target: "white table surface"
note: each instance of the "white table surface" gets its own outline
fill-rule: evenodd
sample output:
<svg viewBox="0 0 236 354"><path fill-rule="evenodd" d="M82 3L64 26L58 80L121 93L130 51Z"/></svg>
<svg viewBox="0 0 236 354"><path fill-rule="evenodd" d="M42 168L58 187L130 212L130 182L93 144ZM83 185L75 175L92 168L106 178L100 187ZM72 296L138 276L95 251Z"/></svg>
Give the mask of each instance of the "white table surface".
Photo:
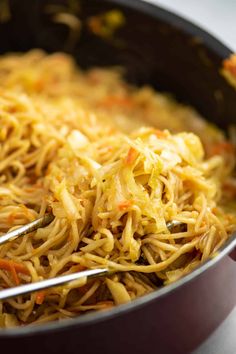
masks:
<svg viewBox="0 0 236 354"><path fill-rule="evenodd" d="M236 52L236 0L143 0L145 1L154 3L166 8L183 16L205 29L224 43L231 49ZM236 354L236 307L227 318L213 334L196 350L191 354Z"/></svg>

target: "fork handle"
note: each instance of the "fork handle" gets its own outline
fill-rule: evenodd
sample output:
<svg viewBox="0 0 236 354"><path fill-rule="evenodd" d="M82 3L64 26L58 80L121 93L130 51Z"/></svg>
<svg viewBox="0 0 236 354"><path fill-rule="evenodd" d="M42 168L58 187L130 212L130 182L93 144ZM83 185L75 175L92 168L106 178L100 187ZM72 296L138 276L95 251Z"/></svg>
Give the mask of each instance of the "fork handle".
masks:
<svg viewBox="0 0 236 354"><path fill-rule="evenodd" d="M23 236L38 229L38 228L42 228L48 225L53 221L54 217L54 215L52 214L46 214L46 215L27 224L20 227L1 236L0 237L0 245L2 245L5 243L12 241L21 236Z"/></svg>
<svg viewBox="0 0 236 354"><path fill-rule="evenodd" d="M5 300L21 295L23 295L57 286L64 285L76 280L89 278L100 277L109 274L109 270L105 268L95 269L87 270L70 274L60 276L28 284L26 284L2 290L0 290L0 300Z"/></svg>

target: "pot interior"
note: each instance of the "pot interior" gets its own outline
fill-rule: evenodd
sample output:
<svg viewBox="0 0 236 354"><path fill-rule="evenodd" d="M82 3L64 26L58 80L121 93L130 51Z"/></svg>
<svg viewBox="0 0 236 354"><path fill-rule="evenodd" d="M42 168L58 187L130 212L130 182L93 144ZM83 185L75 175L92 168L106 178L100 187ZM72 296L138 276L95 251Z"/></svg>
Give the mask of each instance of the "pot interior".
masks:
<svg viewBox="0 0 236 354"><path fill-rule="evenodd" d="M124 70L127 80L137 85L148 84L161 91L170 92L179 100L192 105L207 119L225 130L229 124L235 123L236 111L236 92L219 73L224 58L230 55L230 51L216 40L198 28L162 9L136 0L117 1L86 0L75 2L68 1L28 0L23 1L9 0L8 19L1 19L0 28L0 54L16 51L27 51L33 48L42 48L49 52L64 51L74 56L81 67L86 68L94 66L121 66ZM100 15L107 11L117 11L122 14L124 21L122 26L115 31L114 36L102 37L93 32L89 26L89 20L95 16ZM57 20L63 17L69 19L70 24Z"/></svg>
<svg viewBox="0 0 236 354"><path fill-rule="evenodd" d="M236 115L236 92L225 80L219 72L224 58L230 54L229 50L200 29L172 14L157 7L135 0L118 0L114 1L88 0L79 1L59 0L27 0L23 1L9 0L8 16L2 16L0 27L0 53L16 51L25 51L35 48L42 48L49 52L60 51L66 51L73 55L83 68L94 66L120 66L125 69L126 77L131 82L139 85L148 84L159 90L173 93L179 100L192 105L206 118L223 128L234 122ZM123 18L123 24L115 30L113 36L104 36L94 33L89 24L94 16L100 15L107 11L120 12Z"/></svg>

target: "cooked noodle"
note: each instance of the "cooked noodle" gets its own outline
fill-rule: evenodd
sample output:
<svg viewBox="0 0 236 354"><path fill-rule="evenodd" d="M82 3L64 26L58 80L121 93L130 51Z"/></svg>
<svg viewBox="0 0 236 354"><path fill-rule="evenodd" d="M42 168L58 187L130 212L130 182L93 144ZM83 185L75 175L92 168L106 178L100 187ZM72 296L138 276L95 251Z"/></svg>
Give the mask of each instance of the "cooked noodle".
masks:
<svg viewBox="0 0 236 354"><path fill-rule="evenodd" d="M161 286L177 280L214 254L236 228L236 215L232 197L236 189L233 174L235 162L234 146L226 141L222 133L207 123L192 109L175 103L172 99L145 87L139 89L131 87L122 80L119 71L92 69L86 73L78 71L71 58L62 54L46 55L40 51L33 51L24 55L8 55L0 59L0 228L1 234L42 216L51 210L56 218L46 227L0 247L0 289L91 268L106 266L121 272L107 278L92 280L85 284L74 283L6 301L0 303L0 325L4 327L49 321L71 317L93 310L107 309L146 294ZM181 221L185 225L168 231L166 223L172 220Z"/></svg>

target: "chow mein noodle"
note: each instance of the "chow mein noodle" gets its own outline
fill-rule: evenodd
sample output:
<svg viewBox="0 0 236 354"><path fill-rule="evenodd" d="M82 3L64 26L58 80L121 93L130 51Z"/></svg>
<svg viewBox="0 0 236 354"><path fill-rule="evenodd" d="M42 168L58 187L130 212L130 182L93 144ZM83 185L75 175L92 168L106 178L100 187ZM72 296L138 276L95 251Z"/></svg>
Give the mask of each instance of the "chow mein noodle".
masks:
<svg viewBox="0 0 236 354"><path fill-rule="evenodd" d="M52 212L55 218L48 226L0 247L0 289L6 288L91 268L106 267L119 271L116 275L92 280L82 285L75 282L63 287L54 288L9 300L0 303L0 327L6 327L44 322L72 317L94 310L103 310L132 300L178 279L215 254L236 228L236 209L233 199L236 194L236 182L234 178L235 158L234 144L226 140L223 133L205 121L191 108L177 103L169 96L158 93L149 87L136 88L123 81L120 69L92 69L86 72L80 71L70 57L63 54L48 55L36 49L26 54L7 55L0 58L0 235L43 216L46 212ZM173 220L181 221L183 226L168 230L166 223Z"/></svg>

